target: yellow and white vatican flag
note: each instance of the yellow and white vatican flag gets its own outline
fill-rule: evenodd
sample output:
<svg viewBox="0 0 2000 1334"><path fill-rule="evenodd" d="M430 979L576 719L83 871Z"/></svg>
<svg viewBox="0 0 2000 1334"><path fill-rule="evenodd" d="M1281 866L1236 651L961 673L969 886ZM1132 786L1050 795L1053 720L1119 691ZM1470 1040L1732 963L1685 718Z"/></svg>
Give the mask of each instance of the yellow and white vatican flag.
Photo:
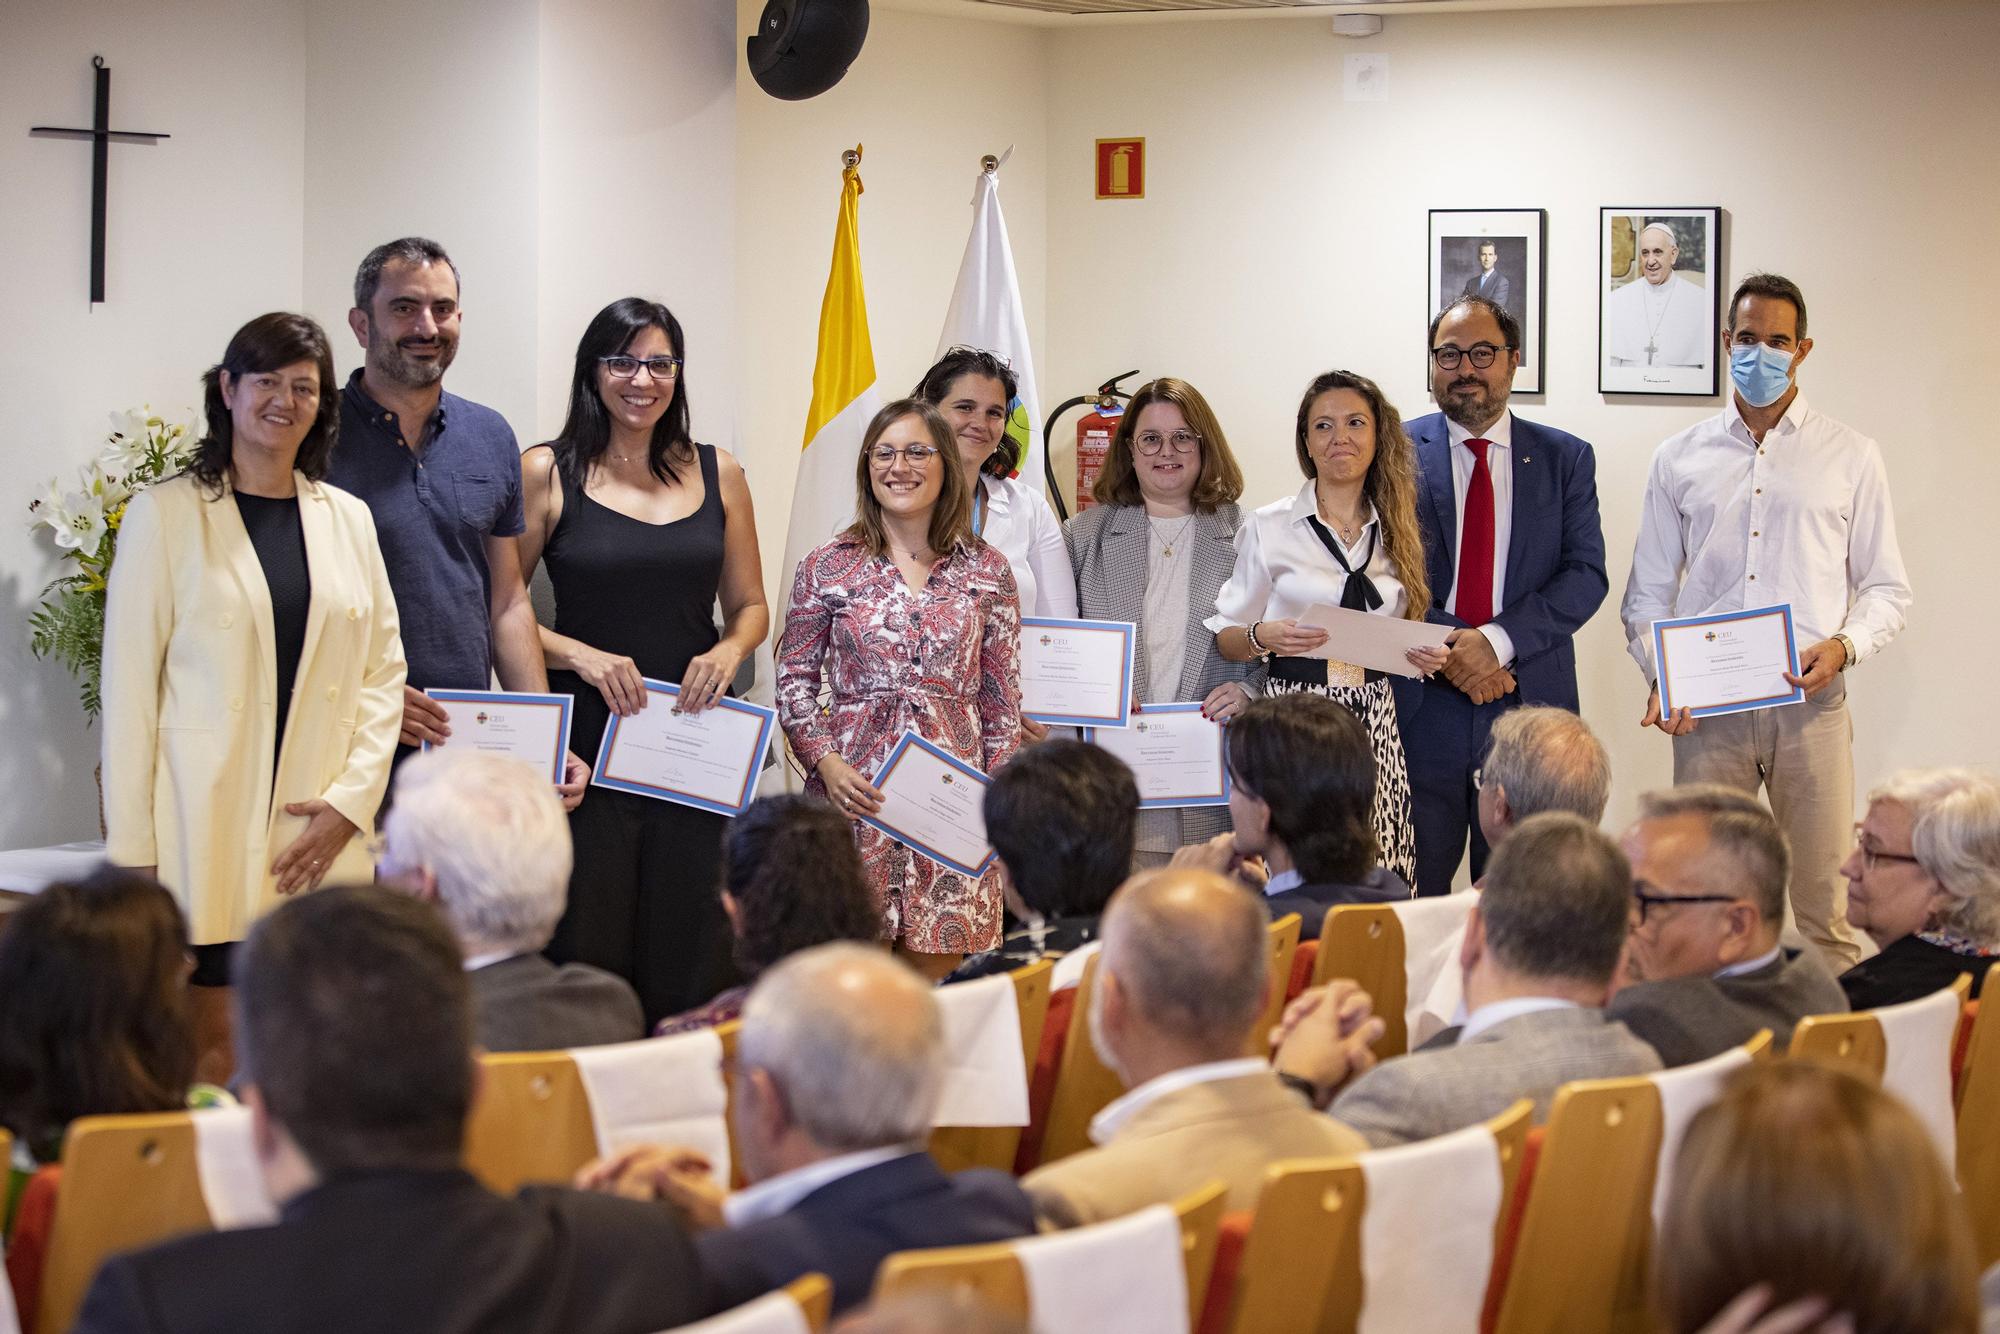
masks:
<svg viewBox="0 0 2000 1334"><path fill-rule="evenodd" d="M1020 464L1016 474L1041 494L1046 494L1046 475L1042 457L1042 419L1033 370L1025 314L998 191L998 174L1012 153L1012 146L988 167L983 167L975 182L972 227L938 346L939 355L952 346L969 346L997 353L1008 361L1017 379L1018 393L1010 405L1008 435L1015 440Z"/></svg>
<svg viewBox="0 0 2000 1334"><path fill-rule="evenodd" d="M797 475L778 597L783 608L802 557L854 521L855 463L866 426L881 404L867 319L858 242L858 200L863 188L858 172L861 151L858 145L843 171L843 183L829 276L821 306L812 396Z"/></svg>

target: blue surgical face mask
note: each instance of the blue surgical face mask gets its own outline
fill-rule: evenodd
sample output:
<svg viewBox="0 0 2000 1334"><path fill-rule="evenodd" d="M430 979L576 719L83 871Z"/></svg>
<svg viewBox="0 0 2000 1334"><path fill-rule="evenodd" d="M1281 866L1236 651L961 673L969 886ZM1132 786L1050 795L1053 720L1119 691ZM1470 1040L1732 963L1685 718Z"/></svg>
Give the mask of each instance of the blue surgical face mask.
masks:
<svg viewBox="0 0 2000 1334"><path fill-rule="evenodd" d="M1733 347L1730 354L1731 377L1737 391L1745 401L1756 407L1766 407L1777 401L1787 392L1794 353L1757 343Z"/></svg>

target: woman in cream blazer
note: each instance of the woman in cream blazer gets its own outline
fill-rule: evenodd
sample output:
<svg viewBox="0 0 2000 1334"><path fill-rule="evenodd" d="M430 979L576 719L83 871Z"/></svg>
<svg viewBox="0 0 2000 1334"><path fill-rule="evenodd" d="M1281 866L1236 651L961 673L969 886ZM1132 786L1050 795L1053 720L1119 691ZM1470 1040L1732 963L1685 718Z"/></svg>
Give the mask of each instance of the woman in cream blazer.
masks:
<svg viewBox="0 0 2000 1334"><path fill-rule="evenodd" d="M369 508L356 498L320 481L338 429L338 397L325 333L306 317L273 313L245 325L206 380L207 435L190 470L135 497L125 512L108 590L103 666L103 777L109 860L152 870L182 904L197 953L197 983L227 984L203 959L202 947L238 941L279 896L333 881L373 878L367 838L386 787L401 719L405 665L395 608ZM281 645L297 655L285 725L279 736Z"/></svg>

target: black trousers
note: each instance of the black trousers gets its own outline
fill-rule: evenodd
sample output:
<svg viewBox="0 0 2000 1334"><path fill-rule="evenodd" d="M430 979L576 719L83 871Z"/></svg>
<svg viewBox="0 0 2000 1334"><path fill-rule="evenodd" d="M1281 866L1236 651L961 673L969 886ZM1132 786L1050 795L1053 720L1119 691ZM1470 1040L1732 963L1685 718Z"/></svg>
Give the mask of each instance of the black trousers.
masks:
<svg viewBox="0 0 2000 1334"><path fill-rule="evenodd" d="M720 905L720 844L727 817L669 802L594 786L569 818L574 846L574 866L566 911L546 952L556 962L585 962L627 978L639 995L649 1028L662 1018L699 1005L739 981L731 959L729 926Z"/></svg>

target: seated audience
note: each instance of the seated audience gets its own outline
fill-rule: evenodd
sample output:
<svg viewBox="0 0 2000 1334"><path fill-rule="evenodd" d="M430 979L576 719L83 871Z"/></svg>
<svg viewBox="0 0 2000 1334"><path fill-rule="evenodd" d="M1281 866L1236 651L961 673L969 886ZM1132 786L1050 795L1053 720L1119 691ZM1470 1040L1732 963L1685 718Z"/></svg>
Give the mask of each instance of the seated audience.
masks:
<svg viewBox="0 0 2000 1334"><path fill-rule="evenodd" d="M1369 735L1353 712L1323 695L1291 693L1254 701L1229 723L1226 735L1233 831L1180 851L1172 865L1236 874L1258 888L1258 875L1245 862L1260 857L1269 877L1260 886L1271 918L1299 913L1302 940L1318 940L1327 912L1335 906L1409 899L1412 889L1398 874L1378 863L1380 853L1372 819L1377 773Z"/></svg>
<svg viewBox="0 0 2000 1334"><path fill-rule="evenodd" d="M832 1279L836 1313L866 1300L881 1260L902 1250L1005 1241L1034 1231L1033 1206L1010 1175L982 1168L946 1176L925 1150L946 1072L945 1037L933 990L918 973L883 950L841 942L797 953L772 967L754 984L744 1008L733 1077L732 1125L747 1188L728 1197L700 1153L672 1147L637 1148L585 1168L581 1183L639 1198L667 1199L702 1228L696 1243L719 1305L732 1307L814 1271Z"/></svg>
<svg viewBox="0 0 2000 1334"><path fill-rule="evenodd" d="M1132 860L1139 795L1131 769L1107 751L1082 741L1060 738L1023 749L994 775L981 802L987 835L997 854L1002 889L1010 914L1022 925L1008 931L996 949L970 957L945 980L952 982L1009 971L1046 958L1058 958L1095 940L1106 903L1128 874Z"/></svg>
<svg viewBox="0 0 2000 1334"><path fill-rule="evenodd" d="M1780 1060L1753 1064L1735 1074L1719 1099L1694 1116L1675 1160L1657 1254L1663 1328L1671 1334L1817 1331L1875 1334L1976 1334L1979 1318L1973 1243L1960 1200L1925 1128L1904 1105L1854 1074L1813 1064Z"/></svg>
<svg viewBox="0 0 2000 1334"><path fill-rule="evenodd" d="M2000 960L2000 782L1966 768L1899 772L1870 794L1866 818L1857 828L1857 846L1840 869L1849 882L1847 921L1872 939L1881 952L1848 970L1838 978L1852 1007L1862 1009L1913 1000L1951 985L1962 974L1969 975L1975 998L1989 969Z"/></svg>
<svg viewBox="0 0 2000 1334"><path fill-rule="evenodd" d="M1423 1048L1352 1076L1350 1053L1335 1050L1329 1029L1313 1012L1329 1010L1339 998L1318 988L1295 1001L1285 1017L1286 1035L1276 1060L1279 1070L1313 1085L1318 1100L1377 1148L1428 1138L1489 1119L1523 1097L1532 1098L1539 1122L1559 1086L1572 1080L1633 1076L1660 1068L1654 1052L1603 1009L1628 928L1630 871L1615 843L1577 816L1546 812L1525 820L1496 848L1486 870L1488 885L1469 915L1460 959L1468 1017L1461 1029L1444 1031Z"/></svg>
<svg viewBox="0 0 2000 1334"><path fill-rule="evenodd" d="M536 1185L505 1199L488 1191L460 1167L464 1131L476 1084L469 989L458 944L436 910L396 891L360 886L288 899L254 926L236 961L238 1054L259 1168L281 1215L274 1225L189 1236L106 1261L92 1284L77 1329L82 1334L226 1334L281 1328L291 1334L477 1330L485 1334L643 1334L699 1318L709 1310L690 1242L670 1214L643 1204Z"/></svg>
<svg viewBox="0 0 2000 1334"><path fill-rule="evenodd" d="M393 803L384 822L380 876L439 904L460 946L472 994L475 1041L487 1052L543 1051L637 1040L645 1035L640 1002L625 979L584 963L553 964L542 953L564 911L573 862L569 821L546 775L505 756L444 747L410 758L396 774Z"/></svg>
<svg viewBox="0 0 2000 1334"><path fill-rule="evenodd" d="M1481 830L1490 848L1497 845L1518 822L1543 811L1567 811L1594 825L1600 824L1610 794L1611 772L1608 753L1585 721L1575 712L1550 706L1532 705L1508 710L1493 723L1484 764L1475 776L1479 789L1478 812Z"/></svg>
<svg viewBox="0 0 2000 1334"><path fill-rule="evenodd" d="M1813 949L1784 949L1780 943L1790 866L1789 845L1772 813L1748 794L1718 784L1686 785L1642 796L1640 817L1622 838L1632 871L1632 922L1622 985L1609 1009L1673 1067L1712 1057L1768 1028L1778 1049L1786 1046L1800 1017L1849 1009L1842 990Z"/></svg>
<svg viewBox="0 0 2000 1334"><path fill-rule="evenodd" d="M1360 1137L1306 1104L1251 1050L1269 989L1267 918L1238 885L1207 871L1171 869L1143 873L1118 891L1105 918L1104 945L1091 998L1090 1034L1099 1056L1130 1091L1098 1113L1090 1129L1096 1147L1041 1167L1022 1180L1043 1222L1059 1228L1101 1222L1154 1204L1169 1203L1217 1179L1229 1186L1228 1209L1255 1208L1269 1167L1279 1160L1359 1153L1367 1147Z"/></svg>
<svg viewBox="0 0 2000 1334"><path fill-rule="evenodd" d="M879 942L885 934L879 908L864 875L850 824L826 800L801 794L785 794L758 799L723 831L721 903L733 931L735 963L751 981L778 961L802 950L836 941ZM662 1020L654 1032L661 1036L707 1029L739 1018L749 988L748 982L722 992L702 1006Z"/></svg>

